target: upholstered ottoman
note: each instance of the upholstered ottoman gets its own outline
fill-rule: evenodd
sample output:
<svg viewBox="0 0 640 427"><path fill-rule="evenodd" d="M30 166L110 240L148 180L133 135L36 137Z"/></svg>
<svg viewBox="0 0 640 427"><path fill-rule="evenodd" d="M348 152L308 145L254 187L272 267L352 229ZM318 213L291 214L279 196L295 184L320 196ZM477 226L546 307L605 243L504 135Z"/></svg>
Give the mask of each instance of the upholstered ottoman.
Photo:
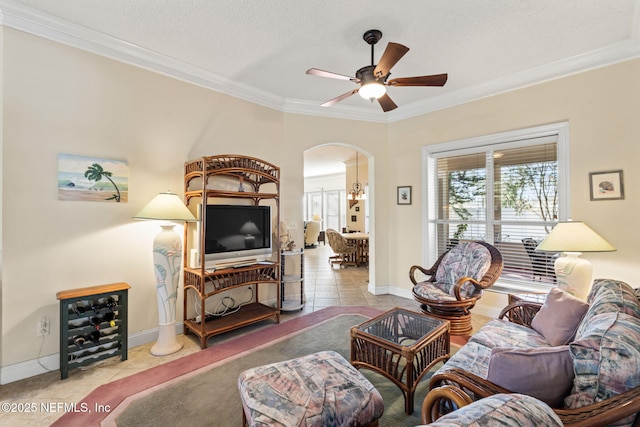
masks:
<svg viewBox="0 0 640 427"><path fill-rule="evenodd" d="M382 397L370 382L346 360L339 354L333 351L323 351L294 359L253 368L241 373L238 380L238 385L243 407L243 426L298 426L302 427L319 426L377 426L384 409Z"/></svg>

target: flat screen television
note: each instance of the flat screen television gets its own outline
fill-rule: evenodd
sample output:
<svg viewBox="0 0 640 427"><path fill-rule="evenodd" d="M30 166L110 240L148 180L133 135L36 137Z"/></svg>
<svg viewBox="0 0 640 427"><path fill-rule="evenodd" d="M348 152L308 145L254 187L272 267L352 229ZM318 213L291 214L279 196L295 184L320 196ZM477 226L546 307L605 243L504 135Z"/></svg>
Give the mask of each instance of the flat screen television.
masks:
<svg viewBox="0 0 640 427"><path fill-rule="evenodd" d="M204 218L205 224L205 263L207 267L222 263L244 262L250 260L263 261L272 255L271 208L268 206L238 205L206 205Z"/></svg>

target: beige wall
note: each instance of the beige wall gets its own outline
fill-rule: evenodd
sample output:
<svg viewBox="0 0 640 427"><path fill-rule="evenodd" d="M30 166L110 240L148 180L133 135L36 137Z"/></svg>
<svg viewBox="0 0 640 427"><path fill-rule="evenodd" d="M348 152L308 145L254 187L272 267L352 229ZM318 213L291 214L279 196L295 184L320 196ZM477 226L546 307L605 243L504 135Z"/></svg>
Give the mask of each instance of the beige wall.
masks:
<svg viewBox="0 0 640 427"><path fill-rule="evenodd" d="M565 121L570 123L571 217L576 220L583 220L618 248L617 252L586 254L582 255L594 263L594 277L609 277L627 281L634 286L640 287L640 279L637 213L640 208L640 181L636 165L640 155L640 122L637 118L640 111L640 60L634 60L526 88L399 122L389 125L389 147L393 147L389 175L393 177L391 185L414 185L414 202L412 206L394 206L390 214L390 234L392 260L389 267L391 283L406 287L406 271L411 264L421 262L423 254L422 239L410 237L418 235L424 188L421 184L421 148L425 145L457 140ZM618 170L624 170L625 200L590 202L588 174L593 171Z"/></svg>
<svg viewBox="0 0 640 427"><path fill-rule="evenodd" d="M3 65L3 177L7 177L3 200L2 319L2 368L37 359L41 341L35 334L37 322L43 315L51 319L51 333L45 340L40 356L58 354L59 310L56 291L122 281L131 284L129 330L131 335L142 334L157 327L157 318L151 249L157 226L149 222L131 220L132 216L157 193L168 189L182 194L183 161L204 155L240 153L262 158L282 168L281 203L283 219L298 223L293 239L302 243L303 151L320 144L334 142L370 147L371 154L383 156L386 144L384 126L333 119L320 119L279 112L17 31L3 28ZM57 157L59 153L128 160L130 169L128 204L57 201ZM178 319L182 317L180 301Z"/></svg>
<svg viewBox="0 0 640 427"><path fill-rule="evenodd" d="M633 61L387 125L375 123L323 118L279 112L7 28L3 29L2 195L2 367L36 360L41 341L35 335L35 324L42 315L52 319L51 335L46 338L41 356L58 353L58 302L54 295L60 290L120 281L131 283L129 331L139 335L158 326L150 246L157 229L152 223L132 221L132 216L158 192L170 189L182 193L182 166L185 160L204 155L238 153L262 158L281 167L283 180L281 204L284 220L299 222L294 239L302 243L303 152L321 144L338 143L358 149L368 156L373 264L369 289L409 295L408 267L423 260L420 234L422 189L420 156L423 145L567 120L571 124L572 209L574 218L584 220L620 249L616 253L587 255L594 262L596 273L636 283L638 254L634 212L638 210L638 176L634 167L639 154L640 124L635 118L640 108L639 61ZM56 187L58 153L129 160L129 203L58 202ZM626 200L589 203L587 174L591 170L625 169ZM396 206L395 195L397 185L413 185L413 205Z"/></svg>
<svg viewBox="0 0 640 427"><path fill-rule="evenodd" d="M151 248L157 226L149 222L133 221L132 216L158 192L169 190L182 193L182 164L188 157L192 143L210 114L217 96L185 83L15 31L4 29L3 118L3 175L8 186L4 188L2 322L2 366L36 358L41 342L35 335L35 324L42 315L51 319L51 334L45 338L42 356L58 353L59 312L56 291L123 281L131 284L130 332L134 334L154 327L157 322ZM110 203L57 201L57 157L60 153L129 160L129 203Z"/></svg>

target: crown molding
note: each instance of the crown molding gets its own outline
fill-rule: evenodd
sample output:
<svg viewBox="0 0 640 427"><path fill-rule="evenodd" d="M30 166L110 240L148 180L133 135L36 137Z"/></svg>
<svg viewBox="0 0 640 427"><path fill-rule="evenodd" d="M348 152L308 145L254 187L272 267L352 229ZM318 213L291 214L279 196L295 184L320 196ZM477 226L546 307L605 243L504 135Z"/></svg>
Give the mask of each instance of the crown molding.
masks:
<svg viewBox="0 0 640 427"><path fill-rule="evenodd" d="M389 113L388 121L392 122L406 119L430 112L447 108L534 85L580 73L640 57L640 43L632 40L627 40L618 44L554 62L495 79L481 84L447 93L443 95L437 96L405 106L401 109L395 110Z"/></svg>
<svg viewBox="0 0 640 427"><path fill-rule="evenodd" d="M12 28L53 41L135 66L170 77L220 92L244 100L271 108L281 110L285 99L266 92L260 89L237 83L211 72L176 59L85 27L45 14L23 5L9 0L0 0L0 25Z"/></svg>
<svg viewBox="0 0 640 427"><path fill-rule="evenodd" d="M333 118L346 119L375 122L387 123L387 115L378 108L374 110L368 108L364 108L342 105L335 105L329 108L321 106L316 102L298 99L287 98L282 108L282 112Z"/></svg>
<svg viewBox="0 0 640 427"><path fill-rule="evenodd" d="M589 70L640 57L640 31L635 30L632 38L614 45L502 77L474 86L458 90L403 106L388 113L350 106L339 105L327 108L306 100L284 98L251 86L238 83L211 72L176 59L102 33L45 14L10 0L0 0L0 25L22 31L73 47L219 92L250 102L287 113L383 123L391 123L435 111Z"/></svg>

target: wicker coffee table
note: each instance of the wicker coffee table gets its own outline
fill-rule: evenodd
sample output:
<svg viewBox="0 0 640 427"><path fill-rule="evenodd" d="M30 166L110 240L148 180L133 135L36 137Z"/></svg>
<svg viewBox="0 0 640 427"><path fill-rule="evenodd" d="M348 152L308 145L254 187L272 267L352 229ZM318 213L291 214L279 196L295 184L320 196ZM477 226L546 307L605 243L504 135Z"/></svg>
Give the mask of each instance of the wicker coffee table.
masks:
<svg viewBox="0 0 640 427"><path fill-rule="evenodd" d="M357 368L368 368L385 376L397 385L403 393L405 400L405 410L407 414L413 414L415 389L426 372L437 363L449 359L450 347L449 332L450 326L448 321L400 308L395 308L370 320L351 328L351 364Z"/></svg>

